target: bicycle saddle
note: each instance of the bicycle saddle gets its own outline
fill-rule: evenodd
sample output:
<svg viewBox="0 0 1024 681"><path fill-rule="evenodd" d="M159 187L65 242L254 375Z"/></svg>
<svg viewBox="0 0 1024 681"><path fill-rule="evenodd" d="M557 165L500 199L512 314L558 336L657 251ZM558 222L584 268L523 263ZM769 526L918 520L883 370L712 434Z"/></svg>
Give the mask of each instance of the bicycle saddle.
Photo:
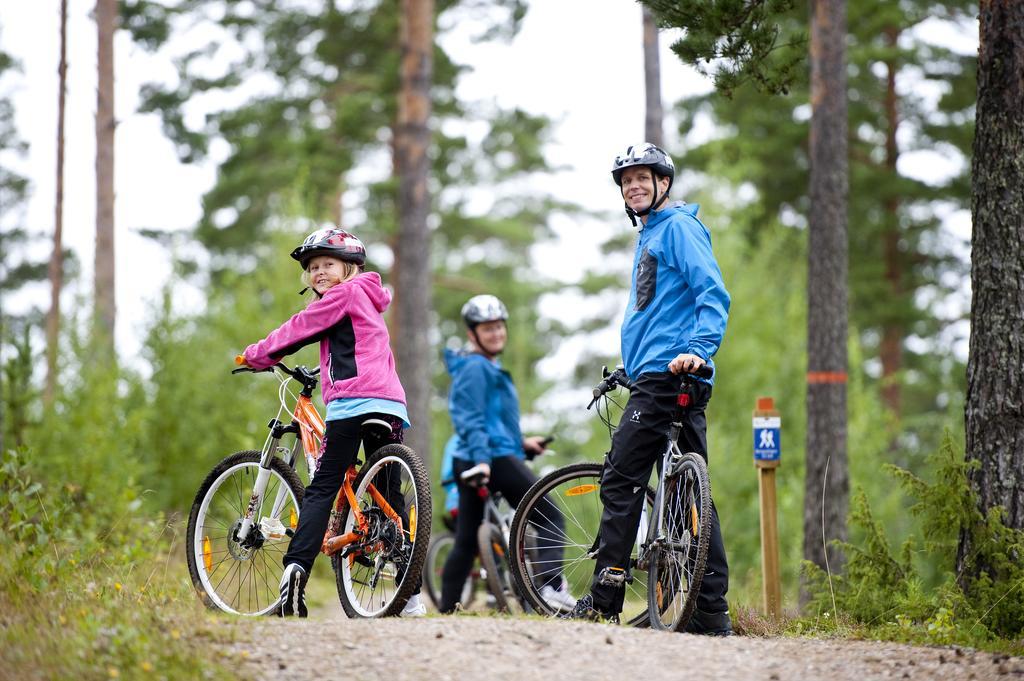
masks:
<svg viewBox="0 0 1024 681"><path fill-rule="evenodd" d="M390 423L378 418L368 418L361 422L360 427L364 434L371 434L378 437L387 437L392 431L392 427Z"/></svg>

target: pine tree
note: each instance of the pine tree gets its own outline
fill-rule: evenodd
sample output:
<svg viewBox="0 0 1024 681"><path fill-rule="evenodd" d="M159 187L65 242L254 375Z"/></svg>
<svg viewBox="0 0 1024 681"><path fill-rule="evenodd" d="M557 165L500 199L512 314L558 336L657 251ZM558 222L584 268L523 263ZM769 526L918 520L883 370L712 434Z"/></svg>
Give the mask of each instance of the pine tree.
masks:
<svg viewBox="0 0 1024 681"><path fill-rule="evenodd" d="M1024 249L1024 118L1024 32L1024 3L996 0L981 3L977 120L972 169L972 281L971 335L968 365L968 394L965 415L967 434L966 459L979 462L969 475L984 514L1000 506L1005 526L1024 531L1024 387L1020 379L1024 372ZM973 583L999 579L994 566L973 555L980 547L973 546L970 528L962 528L957 557L957 575L968 594Z"/></svg>

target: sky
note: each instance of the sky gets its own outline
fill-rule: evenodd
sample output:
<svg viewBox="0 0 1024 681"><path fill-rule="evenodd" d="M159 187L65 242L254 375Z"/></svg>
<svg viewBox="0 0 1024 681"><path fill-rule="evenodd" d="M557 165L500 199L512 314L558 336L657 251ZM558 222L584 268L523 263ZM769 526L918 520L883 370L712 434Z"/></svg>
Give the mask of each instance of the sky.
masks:
<svg viewBox="0 0 1024 681"><path fill-rule="evenodd" d="M471 43L472 26L459 24L442 39L456 61L474 67L461 80L458 92L463 100L496 102L549 116L557 124L548 153L552 164L566 169L541 180L541 189L610 216L580 224L554 219L557 243L538 252L539 265L571 282L601 258L596 245L625 225L621 201L609 176L610 161L628 145L643 140L644 95L641 9L632 0L562 0L532 3L521 30L513 42ZM139 88L145 83L173 78L173 68L165 52L150 56L120 31L115 42L117 136L115 154L118 346L129 361L138 351L157 296L171 269L166 251L138 234L138 229L187 230L201 217L200 198L214 183L216 168L212 161L190 165L180 163L155 114L137 114ZM21 72L0 79L0 92L13 97L19 134L31 145L27 156L16 165L33 182L25 223L42 236L39 256L48 256L54 219L59 0L0 0L0 46L21 62ZM90 17L95 0L69 0L68 69L64 219L64 244L76 252L83 266L81 282L91 288L95 215L95 186L96 28ZM667 115L681 96L709 91L712 85L694 70L681 64L669 49L673 33L661 33L662 96ZM944 160L925 154L915 161L910 155L901 161L901 171L916 174L941 171ZM23 299L7 302L11 307L32 302L48 308L49 287L40 286ZM945 38L966 50L973 49L971 34L953 31ZM564 299L546 300L541 312L551 315L572 306ZM952 218L949 229L962 236L969 231L969 215ZM182 291L180 305L201 305L201 291ZM670 119L665 126L668 147L677 145ZM580 349L565 343L559 353L575 353ZM442 15L442 29L452 22ZM564 252L575 254L567 264ZM550 364L563 364L556 356Z"/></svg>

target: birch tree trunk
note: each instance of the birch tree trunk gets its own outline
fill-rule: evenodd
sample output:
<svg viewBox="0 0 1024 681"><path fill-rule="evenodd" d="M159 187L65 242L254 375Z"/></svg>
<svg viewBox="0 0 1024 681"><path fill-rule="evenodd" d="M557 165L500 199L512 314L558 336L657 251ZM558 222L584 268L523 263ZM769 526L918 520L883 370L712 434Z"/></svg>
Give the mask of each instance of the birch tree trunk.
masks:
<svg viewBox="0 0 1024 681"><path fill-rule="evenodd" d="M61 0L60 11L61 15L60 30L60 54L58 70L59 84L58 107L55 220L53 243L53 250L48 267L48 276L51 287L51 305L46 319L47 357L47 372L44 390L44 404L49 405L53 403L57 379L57 365L61 318L60 297L63 281L63 253L62 246L64 171L64 131L67 64L66 58L67 18L67 0Z"/></svg>
<svg viewBox="0 0 1024 681"><path fill-rule="evenodd" d="M115 282L114 193L114 137L116 124L114 110L114 56L113 43L118 11L117 0L97 0L96 15L98 34L98 74L96 128L96 222L94 292L95 318L100 343L114 357L114 333L116 317Z"/></svg>

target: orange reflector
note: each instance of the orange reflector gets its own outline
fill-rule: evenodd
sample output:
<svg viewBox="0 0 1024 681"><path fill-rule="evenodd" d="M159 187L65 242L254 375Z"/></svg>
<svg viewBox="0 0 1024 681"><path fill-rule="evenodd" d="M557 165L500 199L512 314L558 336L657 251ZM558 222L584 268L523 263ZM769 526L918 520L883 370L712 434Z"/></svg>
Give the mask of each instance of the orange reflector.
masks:
<svg viewBox="0 0 1024 681"><path fill-rule="evenodd" d="M410 540L411 542L415 542L416 535L417 529L417 513L416 506L412 505L409 510Z"/></svg>
<svg viewBox="0 0 1024 681"><path fill-rule="evenodd" d="M566 496L579 496L591 493L599 488L597 484L580 484L569 489L563 494Z"/></svg>
<svg viewBox="0 0 1024 681"><path fill-rule="evenodd" d="M289 524L292 530L293 529L297 528L298 517L295 509L291 507L290 512Z"/></svg>
<svg viewBox="0 0 1024 681"><path fill-rule="evenodd" d="M695 504L691 504L691 510L692 534L696 537L699 533L699 521L698 516L697 509Z"/></svg>
<svg viewBox="0 0 1024 681"><path fill-rule="evenodd" d="M205 568L208 574L212 572L212 549L210 540L208 536L204 536L202 544L203 559Z"/></svg>
<svg viewBox="0 0 1024 681"><path fill-rule="evenodd" d="M492 541L492 547L495 554L499 557L504 558L504 552L500 544Z"/></svg>

